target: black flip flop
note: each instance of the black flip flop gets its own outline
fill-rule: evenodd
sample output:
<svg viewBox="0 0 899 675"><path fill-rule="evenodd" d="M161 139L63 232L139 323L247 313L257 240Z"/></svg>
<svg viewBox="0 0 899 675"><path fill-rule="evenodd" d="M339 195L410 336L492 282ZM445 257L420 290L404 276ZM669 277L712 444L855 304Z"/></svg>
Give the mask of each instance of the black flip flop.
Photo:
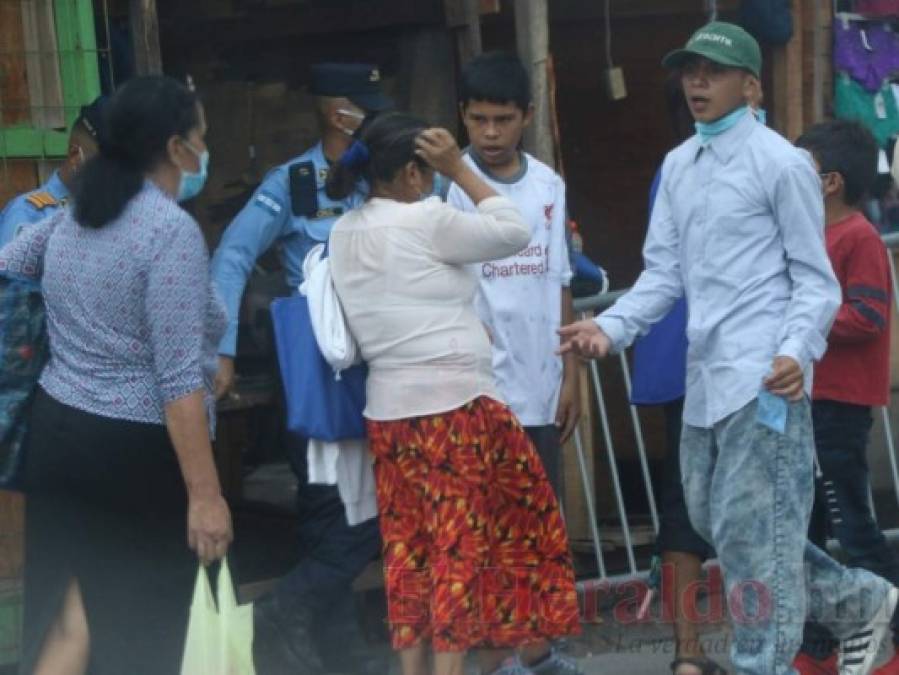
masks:
<svg viewBox="0 0 899 675"><path fill-rule="evenodd" d="M674 675L677 675L677 670L682 666L691 666L700 670L701 675L727 675L727 671L714 661L705 657L686 657L677 659L671 663L671 670Z"/></svg>

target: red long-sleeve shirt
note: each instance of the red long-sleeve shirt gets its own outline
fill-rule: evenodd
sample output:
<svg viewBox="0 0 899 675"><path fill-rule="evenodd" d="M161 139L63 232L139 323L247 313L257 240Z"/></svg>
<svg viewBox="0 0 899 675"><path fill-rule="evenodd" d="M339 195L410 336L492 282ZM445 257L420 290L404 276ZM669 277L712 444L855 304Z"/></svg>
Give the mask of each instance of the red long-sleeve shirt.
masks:
<svg viewBox="0 0 899 675"><path fill-rule="evenodd" d="M826 228L825 232L827 252L842 290L842 302L828 338L828 349L814 372L813 398L873 406L885 405L888 401L890 388L890 322L891 284L887 250L874 226L859 212Z"/></svg>

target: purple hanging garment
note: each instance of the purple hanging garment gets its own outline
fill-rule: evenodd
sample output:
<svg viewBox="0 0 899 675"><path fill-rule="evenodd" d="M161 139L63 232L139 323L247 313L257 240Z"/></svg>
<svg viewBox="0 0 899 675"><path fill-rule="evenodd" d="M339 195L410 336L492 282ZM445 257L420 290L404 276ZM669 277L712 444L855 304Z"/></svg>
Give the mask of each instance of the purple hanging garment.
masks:
<svg viewBox="0 0 899 675"><path fill-rule="evenodd" d="M877 92L882 86L884 81L889 79L899 72L899 36L886 25L871 22L847 21L837 19L834 24L834 66L839 71L845 72L871 92Z"/></svg>

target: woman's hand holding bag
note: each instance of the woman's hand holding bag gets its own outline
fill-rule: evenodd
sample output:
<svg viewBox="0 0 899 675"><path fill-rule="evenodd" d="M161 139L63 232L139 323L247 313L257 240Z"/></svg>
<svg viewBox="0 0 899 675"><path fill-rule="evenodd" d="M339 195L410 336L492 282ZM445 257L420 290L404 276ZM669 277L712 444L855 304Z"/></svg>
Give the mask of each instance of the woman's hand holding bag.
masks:
<svg viewBox="0 0 899 675"><path fill-rule="evenodd" d="M219 492L211 492L207 494L190 494L188 506L188 545L198 556L204 566L224 557L233 538L233 531L230 510L226 502Z"/></svg>
<svg viewBox="0 0 899 675"><path fill-rule="evenodd" d="M200 566L190 610L190 617L182 662L181 675L256 675L252 654L253 634L253 604L238 605L227 561L223 560L218 574L216 600L213 596L206 568Z"/></svg>

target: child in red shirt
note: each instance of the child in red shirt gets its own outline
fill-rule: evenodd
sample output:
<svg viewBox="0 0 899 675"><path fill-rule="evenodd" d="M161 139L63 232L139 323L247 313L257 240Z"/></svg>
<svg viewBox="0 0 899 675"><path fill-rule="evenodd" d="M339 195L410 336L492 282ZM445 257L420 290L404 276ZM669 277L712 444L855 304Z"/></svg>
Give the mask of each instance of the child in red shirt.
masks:
<svg viewBox="0 0 899 675"><path fill-rule="evenodd" d="M848 566L865 568L899 585L899 560L878 528L869 508L869 475L866 452L872 421L871 407L888 405L890 390L889 373L891 284L888 253L877 231L858 208L875 176L878 148L870 132L855 121L836 120L811 127L796 143L812 153L822 180L825 208L825 234L827 251L842 290L842 302L829 335L827 353L815 368L812 411L815 443L822 476L817 480L815 505L809 531L810 540L823 549L828 533L837 538L848 558ZM837 672L833 649L826 630L814 624L807 624L803 649L795 664L801 673ZM899 655L876 671L874 675L899 675ZM899 645L899 626L893 617L894 643Z"/></svg>

